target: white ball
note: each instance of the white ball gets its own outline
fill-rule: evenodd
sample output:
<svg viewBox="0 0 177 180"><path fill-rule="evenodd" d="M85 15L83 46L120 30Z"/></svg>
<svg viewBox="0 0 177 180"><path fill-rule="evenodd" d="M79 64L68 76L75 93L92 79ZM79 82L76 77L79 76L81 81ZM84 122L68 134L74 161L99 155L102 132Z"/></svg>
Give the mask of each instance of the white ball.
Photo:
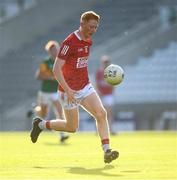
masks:
<svg viewBox="0 0 177 180"><path fill-rule="evenodd" d="M104 78L107 83L112 85L116 85L120 84L123 80L124 76L124 70L119 66L115 64L110 64L112 65L107 66L104 71Z"/></svg>

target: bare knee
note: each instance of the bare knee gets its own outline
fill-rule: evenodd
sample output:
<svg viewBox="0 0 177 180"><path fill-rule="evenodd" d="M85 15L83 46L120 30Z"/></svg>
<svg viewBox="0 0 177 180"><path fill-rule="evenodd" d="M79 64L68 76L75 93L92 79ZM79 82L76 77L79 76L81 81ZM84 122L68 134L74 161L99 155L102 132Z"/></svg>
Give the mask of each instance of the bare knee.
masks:
<svg viewBox="0 0 177 180"><path fill-rule="evenodd" d="M66 130L67 128L67 132L74 133L77 131L78 127L79 126L73 125L67 125L66 128L67 126Z"/></svg>
<svg viewBox="0 0 177 180"><path fill-rule="evenodd" d="M104 120L108 119L105 117L107 117L107 113L105 109L101 109L101 110L96 112L95 117L97 121Z"/></svg>
<svg viewBox="0 0 177 180"><path fill-rule="evenodd" d="M70 128L66 131L70 133L74 133L78 130L74 128Z"/></svg>

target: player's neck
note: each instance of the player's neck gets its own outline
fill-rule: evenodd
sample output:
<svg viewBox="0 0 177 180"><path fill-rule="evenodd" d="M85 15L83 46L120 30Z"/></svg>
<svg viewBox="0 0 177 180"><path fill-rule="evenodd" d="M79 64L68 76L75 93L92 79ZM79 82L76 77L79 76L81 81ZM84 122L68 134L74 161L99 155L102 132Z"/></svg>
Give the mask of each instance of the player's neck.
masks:
<svg viewBox="0 0 177 180"><path fill-rule="evenodd" d="M90 37L88 37L86 36L81 28L79 28L78 33L80 36L82 40L86 41L90 41Z"/></svg>

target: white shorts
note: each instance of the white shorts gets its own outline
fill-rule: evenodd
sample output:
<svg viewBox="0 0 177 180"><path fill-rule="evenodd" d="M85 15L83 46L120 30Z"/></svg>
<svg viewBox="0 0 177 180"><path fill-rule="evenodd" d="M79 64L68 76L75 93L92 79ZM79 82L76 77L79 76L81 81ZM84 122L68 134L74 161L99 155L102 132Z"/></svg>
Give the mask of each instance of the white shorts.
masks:
<svg viewBox="0 0 177 180"><path fill-rule="evenodd" d="M106 95L101 97L102 102L104 106L113 106L114 104L114 98L112 94L108 95Z"/></svg>
<svg viewBox="0 0 177 180"><path fill-rule="evenodd" d="M96 92L94 88L90 82L89 84L88 84L82 89L76 92L75 96L74 96L77 102L78 103L68 103L68 99L66 93L64 93L60 91L58 91L59 95L59 100L61 104L64 109L72 109L78 107L80 103L84 98L88 96L94 92Z"/></svg>
<svg viewBox="0 0 177 180"><path fill-rule="evenodd" d="M40 91L38 93L38 103L48 105L50 105L52 102L57 101L59 100L59 96L57 92L51 93L47 93Z"/></svg>

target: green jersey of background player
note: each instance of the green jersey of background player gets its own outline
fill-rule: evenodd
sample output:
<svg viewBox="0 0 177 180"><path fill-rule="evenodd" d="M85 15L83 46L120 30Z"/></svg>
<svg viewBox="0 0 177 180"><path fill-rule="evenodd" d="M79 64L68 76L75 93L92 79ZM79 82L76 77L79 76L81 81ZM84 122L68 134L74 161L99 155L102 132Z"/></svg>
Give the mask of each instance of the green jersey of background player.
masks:
<svg viewBox="0 0 177 180"><path fill-rule="evenodd" d="M58 86L58 82L54 79L43 79L42 82L41 87L41 91L44 92L48 93L49 91L49 93L52 92L57 92ZM54 61L50 56L48 59L44 60L40 66L44 66L46 67L42 67L46 69L46 71L48 71L49 76L53 77L52 76L52 72L54 63Z"/></svg>

